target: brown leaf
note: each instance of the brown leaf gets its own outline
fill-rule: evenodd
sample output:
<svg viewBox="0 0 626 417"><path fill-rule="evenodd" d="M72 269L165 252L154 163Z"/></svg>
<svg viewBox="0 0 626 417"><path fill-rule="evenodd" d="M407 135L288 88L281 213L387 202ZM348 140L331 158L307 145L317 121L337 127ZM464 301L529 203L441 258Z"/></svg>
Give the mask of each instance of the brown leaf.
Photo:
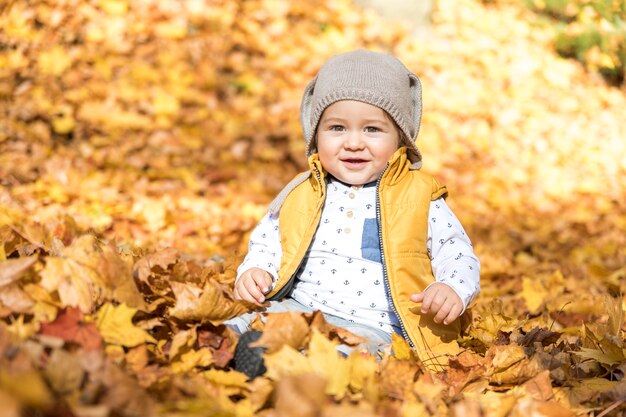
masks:
<svg viewBox="0 0 626 417"><path fill-rule="evenodd" d="M78 344L88 351L92 351L100 349L102 345L102 338L97 328L93 322L82 322L83 315L78 308L69 307L60 311L55 320L51 323L42 323L41 326L40 334L60 338L68 342L73 342Z"/></svg>
<svg viewBox="0 0 626 417"><path fill-rule="evenodd" d="M170 311L170 315L179 319L187 321L218 321L227 319L244 313L248 310L243 304L232 299L230 293L218 283L210 279L202 289L194 285L172 281L170 284L176 298L176 303Z"/></svg>
<svg viewBox="0 0 626 417"><path fill-rule="evenodd" d="M225 368L234 355L234 338L231 334L230 329L223 325L215 327L209 323L201 325L203 326L197 330L197 342L199 348L208 347L212 352L214 360L214 365L219 368Z"/></svg>
<svg viewBox="0 0 626 417"><path fill-rule="evenodd" d="M32 256L13 259L9 259L4 261L0 261L0 287L7 285L20 279L28 269L32 267L38 261L38 255L32 255Z"/></svg>
<svg viewBox="0 0 626 417"><path fill-rule="evenodd" d="M547 401L553 398L554 394L552 388L552 384L549 370L544 370L531 379L525 382L523 385L527 393L537 400Z"/></svg>
<svg viewBox="0 0 626 417"><path fill-rule="evenodd" d="M178 256L178 252L172 248L167 248L158 252L150 254L141 259L135 263L133 273L139 280L148 283L150 276L154 274L163 274L168 271L168 268L172 265L176 263Z"/></svg>
<svg viewBox="0 0 626 417"><path fill-rule="evenodd" d="M486 359L470 351L465 351L455 357L451 357L449 360L449 368L443 375L444 381L450 385L453 389L454 394L457 394L463 390L467 384L483 376L487 368Z"/></svg>
<svg viewBox="0 0 626 417"><path fill-rule="evenodd" d="M358 346L359 344L366 343L367 339L357 335L341 327L335 326L326 322L320 310L311 313L309 320L311 329L316 329L323 334L329 339L334 341L340 344L344 344L350 346Z"/></svg>
<svg viewBox="0 0 626 417"><path fill-rule="evenodd" d="M533 328L530 332L526 333L518 342L520 346L528 347L532 346L536 342L540 342L543 346L547 346L557 342L561 335L561 333L557 332L553 332L549 330L537 328Z"/></svg>

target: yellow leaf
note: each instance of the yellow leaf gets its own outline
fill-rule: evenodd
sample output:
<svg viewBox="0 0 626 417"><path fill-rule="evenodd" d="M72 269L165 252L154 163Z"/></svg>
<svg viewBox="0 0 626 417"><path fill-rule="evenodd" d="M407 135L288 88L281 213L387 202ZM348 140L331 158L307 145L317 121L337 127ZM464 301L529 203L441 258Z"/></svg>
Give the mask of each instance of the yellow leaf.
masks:
<svg viewBox="0 0 626 417"><path fill-rule="evenodd" d="M128 10L128 5L126 1L122 0L101 0L97 3L105 12L111 15L125 15Z"/></svg>
<svg viewBox="0 0 626 417"><path fill-rule="evenodd" d="M180 39L184 38L187 34L187 22L183 19L177 19L179 20L162 22L156 24L154 29L158 36L165 38L174 39Z"/></svg>
<svg viewBox="0 0 626 417"><path fill-rule="evenodd" d="M36 407L48 407L52 405L53 399L52 395L46 383L40 374L34 371L28 371L21 373L13 373L3 367L0 370L0 392L6 392L23 404ZM2 409L4 412L4 403Z"/></svg>
<svg viewBox="0 0 626 417"><path fill-rule="evenodd" d="M264 355L265 364L267 369L266 376L271 379L278 380L285 375L299 375L311 373L314 371L308 359L298 351L287 345L283 345L281 349L274 353Z"/></svg>
<svg viewBox="0 0 626 417"><path fill-rule="evenodd" d="M336 345L325 337L318 331L314 329L312 334L308 352L308 358L314 372L324 376L327 380L326 393L335 396L340 397L345 394L347 388L350 381L350 363L336 350Z"/></svg>
<svg viewBox="0 0 626 417"><path fill-rule="evenodd" d="M424 404L418 402L412 401L406 401L400 410L400 415L403 417L419 417L423 416L427 417L431 415L427 410Z"/></svg>
<svg viewBox="0 0 626 417"><path fill-rule="evenodd" d="M482 409L485 416L494 417L506 417L516 404L518 400L517 396L511 393L498 393L490 391L483 393L466 393L465 396L472 399L478 400Z"/></svg>
<svg viewBox="0 0 626 417"><path fill-rule="evenodd" d="M414 351L410 346L406 340L400 335L396 333L392 333L392 347L393 355L398 359L404 359L411 360L416 359L416 355Z"/></svg>
<svg viewBox="0 0 626 417"><path fill-rule="evenodd" d="M12 323L7 326L7 331L13 341L20 342L26 340L34 334L39 330L39 323L32 321L25 323L23 315L19 315Z"/></svg>
<svg viewBox="0 0 626 417"><path fill-rule="evenodd" d="M608 365L615 365L620 363L624 363L626 359L623 351L619 350L611 350L604 352L598 349L582 348L580 350L572 353L583 358L596 360L597 362Z"/></svg>
<svg viewBox="0 0 626 417"><path fill-rule="evenodd" d="M233 371L229 371L231 372L215 369L211 369L202 373L202 375L209 381L222 385L230 387L249 388L248 377L244 374L239 372Z"/></svg>
<svg viewBox="0 0 626 417"><path fill-rule="evenodd" d="M170 359L176 358L176 356L180 353L181 349L186 348L191 348L195 343L197 339L195 329L191 329L189 330L182 330L175 333L171 340L171 344L170 349L168 355Z"/></svg>
<svg viewBox="0 0 626 417"><path fill-rule="evenodd" d="M308 323L301 313L295 312L287 312L285 313L276 313L268 316L261 338L250 345L253 347L262 346L267 348L267 352L271 353L276 351L286 344L296 349L301 348L308 333L309 329Z"/></svg>
<svg viewBox="0 0 626 417"><path fill-rule="evenodd" d="M77 263L74 260L57 257L46 257L46 267L41 271L41 283L42 287L51 292L58 291L59 297L64 305L78 307L85 313L91 312L96 300L96 292L93 283L94 272Z"/></svg>
<svg viewBox="0 0 626 417"><path fill-rule="evenodd" d="M376 380L376 373L379 366L377 362L376 357L372 356L364 355L354 350L348 358L348 362L350 367L350 379L349 384L352 390L356 392L360 392L369 384L370 384Z"/></svg>
<svg viewBox="0 0 626 417"><path fill-rule="evenodd" d="M524 351L523 347L516 345L506 345L504 346L493 346L488 355L492 357L492 368L494 372L501 371L508 368L521 361L528 359Z"/></svg>
<svg viewBox="0 0 626 417"><path fill-rule="evenodd" d="M178 100L176 97L161 90L154 91L153 97L152 106L154 114L159 115L173 115L177 113L180 109L180 105Z"/></svg>
<svg viewBox="0 0 626 417"><path fill-rule="evenodd" d="M537 278L523 277L522 284L522 295L526 303L529 312L534 313L541 307L545 300L548 295L548 291Z"/></svg>
<svg viewBox="0 0 626 417"><path fill-rule="evenodd" d="M124 304L114 306L110 303L106 303L96 314L97 319L96 324L103 338L107 343L129 347L133 347L146 342L152 343L156 343L156 340L146 332L132 324L132 319L137 310L129 307Z"/></svg>
<svg viewBox="0 0 626 417"><path fill-rule="evenodd" d="M172 363L171 367L173 372L178 373L185 373L196 367L205 367L211 365L213 362L213 356L211 350L206 348L195 350L191 350L181 355L179 360Z"/></svg>
<svg viewBox="0 0 626 417"><path fill-rule="evenodd" d="M72 65L72 61L65 49L66 48L56 45L49 50L40 53L38 62L41 73L57 76L61 74Z"/></svg>

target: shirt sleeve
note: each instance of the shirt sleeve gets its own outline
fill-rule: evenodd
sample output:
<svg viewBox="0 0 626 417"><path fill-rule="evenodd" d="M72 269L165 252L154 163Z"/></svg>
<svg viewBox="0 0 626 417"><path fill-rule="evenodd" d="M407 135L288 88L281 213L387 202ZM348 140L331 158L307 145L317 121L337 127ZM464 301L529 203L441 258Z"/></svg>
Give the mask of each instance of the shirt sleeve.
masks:
<svg viewBox="0 0 626 417"><path fill-rule="evenodd" d="M243 273L249 269L255 267L265 270L271 275L275 284L278 278L278 273L282 256L282 251L280 243L280 235L278 218L278 214L272 215L268 212L251 233L248 248L248 252L243 261L237 269L237 281Z"/></svg>
<svg viewBox="0 0 626 417"><path fill-rule="evenodd" d="M478 294L480 290L480 262L474 253L472 245L460 222L450 209L442 197L431 202L429 210L427 248L431 261L432 268L436 281L450 286L459 296L463 302L465 310L469 304Z"/></svg>

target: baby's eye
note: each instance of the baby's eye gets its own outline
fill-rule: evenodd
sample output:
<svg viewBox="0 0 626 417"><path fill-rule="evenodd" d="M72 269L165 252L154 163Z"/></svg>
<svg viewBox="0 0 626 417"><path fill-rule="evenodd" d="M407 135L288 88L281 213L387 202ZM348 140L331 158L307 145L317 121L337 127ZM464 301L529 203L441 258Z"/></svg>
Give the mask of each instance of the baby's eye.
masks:
<svg viewBox="0 0 626 417"><path fill-rule="evenodd" d="M329 125L329 130L332 131L343 131L344 129L345 128L341 125L331 125L330 127Z"/></svg>
<svg viewBox="0 0 626 417"><path fill-rule="evenodd" d="M380 131L380 129L376 127L372 126L366 126L364 130L369 133L375 133Z"/></svg>

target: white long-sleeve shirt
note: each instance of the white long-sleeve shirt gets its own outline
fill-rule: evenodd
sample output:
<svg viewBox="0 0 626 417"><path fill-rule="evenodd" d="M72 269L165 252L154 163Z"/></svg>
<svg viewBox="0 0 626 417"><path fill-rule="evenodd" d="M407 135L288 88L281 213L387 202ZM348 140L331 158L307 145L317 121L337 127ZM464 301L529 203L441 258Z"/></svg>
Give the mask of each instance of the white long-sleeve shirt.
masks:
<svg viewBox="0 0 626 417"><path fill-rule="evenodd" d="M318 228L301 267L291 297L312 308L362 324L378 327L389 332L397 330L399 325L385 291L376 216L376 187L352 187L331 178L327 187L327 196ZM466 308L479 292L479 280L480 264L473 251L471 243L459 221L446 204L444 198L430 202L429 214L427 248L436 282L441 282L449 286L458 294ZM238 279L248 268L257 267L270 273L276 282L281 261L280 232L278 214L272 216L268 213L251 233L248 253L238 270Z"/></svg>

